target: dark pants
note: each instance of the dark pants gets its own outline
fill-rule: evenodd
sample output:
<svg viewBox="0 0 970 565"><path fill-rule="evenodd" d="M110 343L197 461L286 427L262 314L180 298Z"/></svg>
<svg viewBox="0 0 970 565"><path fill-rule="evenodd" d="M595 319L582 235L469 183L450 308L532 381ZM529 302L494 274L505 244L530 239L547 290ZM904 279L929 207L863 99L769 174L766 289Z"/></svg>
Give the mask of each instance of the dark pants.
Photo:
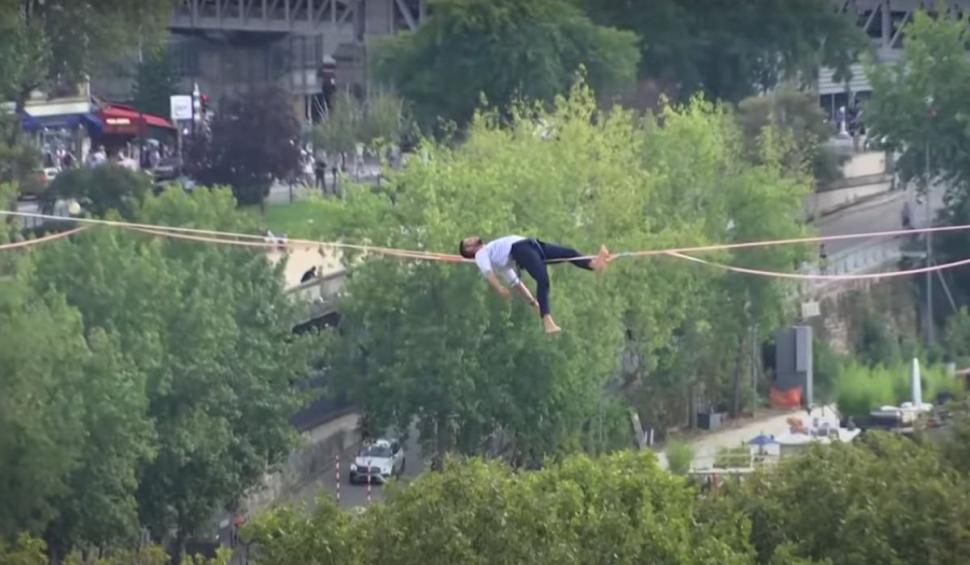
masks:
<svg viewBox="0 0 970 565"><path fill-rule="evenodd" d="M587 270L593 270L589 259L573 259L583 255L574 249L548 244L536 239L526 239L513 244L510 255L519 267L528 272L537 283L536 297L539 304L540 314L544 316L550 313L549 295L550 291L550 282L546 266L547 262L566 262Z"/></svg>

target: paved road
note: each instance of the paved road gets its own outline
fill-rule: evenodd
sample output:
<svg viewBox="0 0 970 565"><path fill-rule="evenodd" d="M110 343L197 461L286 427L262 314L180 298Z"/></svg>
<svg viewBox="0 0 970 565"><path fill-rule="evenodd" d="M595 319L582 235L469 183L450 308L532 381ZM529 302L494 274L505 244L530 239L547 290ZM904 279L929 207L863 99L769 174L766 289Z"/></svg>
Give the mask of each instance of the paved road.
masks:
<svg viewBox="0 0 970 565"><path fill-rule="evenodd" d="M347 509L357 507L366 506L370 495L370 503L382 500L384 496L384 487L379 485L371 485L369 496L367 484L351 485L348 480L349 470L349 464L353 462L358 449L356 445L341 453L340 506ZM427 470L429 463L417 441L417 434L413 432L405 445L406 466L404 475L399 481L407 482ZM332 470L323 474L315 481L304 488L294 497L300 500L311 501L323 491L335 497L336 489L336 473Z"/></svg>
<svg viewBox="0 0 970 565"><path fill-rule="evenodd" d="M803 410L789 412L762 419L755 420L737 427L706 434L688 441L695 451L694 468L699 469L712 467L717 451L723 448L738 447L760 434L780 436L789 429L787 419L793 416L800 418L807 424L811 424L813 418L818 418L820 424L827 422L831 425L838 425L838 418L832 406L814 409L810 415ZM662 468L667 468L667 462L665 454L661 452L657 454L659 463Z"/></svg>
<svg viewBox="0 0 970 565"><path fill-rule="evenodd" d="M266 200L267 204L272 205L288 204L293 201L301 200L306 198L311 194L322 195L322 190L316 187L300 185L295 185L291 188L288 184L278 181L276 181L271 187L269 195ZM359 182L364 183L376 183L378 177L381 171L381 167L376 164L366 164L364 167L364 172ZM332 187L333 177L329 172L326 177L328 188Z"/></svg>
<svg viewBox="0 0 970 565"><path fill-rule="evenodd" d="M925 202L921 205L916 204L913 191L895 191L888 194L825 217L816 223L823 236L838 235L902 229L902 212L905 202L909 200L913 216L913 222L916 227L926 226L926 209ZM835 240L826 244L826 252L831 255L860 245L872 240L860 239ZM934 216L943 206L943 186L937 185L932 188L930 200Z"/></svg>

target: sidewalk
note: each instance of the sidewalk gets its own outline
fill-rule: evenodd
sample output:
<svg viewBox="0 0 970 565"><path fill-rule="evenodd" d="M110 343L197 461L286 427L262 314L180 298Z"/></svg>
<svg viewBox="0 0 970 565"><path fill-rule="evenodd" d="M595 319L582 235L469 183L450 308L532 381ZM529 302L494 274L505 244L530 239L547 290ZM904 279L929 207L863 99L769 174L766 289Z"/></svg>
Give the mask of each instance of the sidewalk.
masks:
<svg viewBox="0 0 970 565"><path fill-rule="evenodd" d="M760 434L779 436L788 430L787 418L794 417L800 418L804 421L811 422L813 418L818 418L820 423L827 422L837 425L838 421L837 415L832 406L813 409L810 414L804 410L791 411L773 414L762 418L756 418L745 422L738 426L703 434L687 439L686 443L695 449L694 467L699 469L711 467L718 450L723 448L740 446ZM666 469L668 465L665 452L659 451L656 453L660 467Z"/></svg>

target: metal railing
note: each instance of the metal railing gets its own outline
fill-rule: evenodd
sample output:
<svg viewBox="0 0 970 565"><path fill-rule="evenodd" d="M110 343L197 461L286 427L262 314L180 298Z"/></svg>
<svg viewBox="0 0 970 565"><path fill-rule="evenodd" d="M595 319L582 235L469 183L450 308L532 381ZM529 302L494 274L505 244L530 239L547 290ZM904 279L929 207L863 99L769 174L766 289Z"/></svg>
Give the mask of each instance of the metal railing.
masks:
<svg viewBox="0 0 970 565"><path fill-rule="evenodd" d="M292 298L306 304L307 310L300 323L311 321L336 312L336 307L338 295L345 281L346 271L342 269L297 285L287 290L286 294Z"/></svg>

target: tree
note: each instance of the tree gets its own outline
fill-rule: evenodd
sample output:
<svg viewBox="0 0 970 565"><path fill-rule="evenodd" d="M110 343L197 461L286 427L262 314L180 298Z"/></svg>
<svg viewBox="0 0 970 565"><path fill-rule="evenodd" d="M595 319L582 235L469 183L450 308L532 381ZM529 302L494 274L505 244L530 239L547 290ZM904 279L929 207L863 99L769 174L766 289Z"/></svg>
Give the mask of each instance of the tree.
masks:
<svg viewBox="0 0 970 565"><path fill-rule="evenodd" d="M82 203L85 211L100 217L106 216L110 211L114 211L126 219L133 219L146 197L153 190L150 177L140 172L133 172L123 167L110 164L96 167L73 169L60 173L51 184L43 196L43 202L46 209L50 212L57 200L75 199Z"/></svg>
<svg viewBox="0 0 970 565"><path fill-rule="evenodd" d="M694 449L689 445L683 442L676 441L670 443L667 447L665 451L670 469L673 474L682 476L687 474L690 470L695 456Z"/></svg>
<svg viewBox="0 0 970 565"><path fill-rule="evenodd" d="M750 543L757 549L757 563L780 563L778 552L816 561L844 564L928 562L933 563L959 562L969 548L970 490L965 479L957 475L935 448L893 435L873 432L849 445L814 446L806 456L781 461L777 469L760 472L712 502L711 517L723 512L741 513L751 518Z"/></svg>
<svg viewBox="0 0 970 565"><path fill-rule="evenodd" d="M966 366L967 361L970 361L970 312L965 306L948 319L943 340L947 356L953 361L958 363L961 367Z"/></svg>
<svg viewBox="0 0 970 565"><path fill-rule="evenodd" d="M345 259L351 271L341 309L341 331L334 344L334 374L376 429L391 425L406 430L415 420L434 453L500 454L527 464L580 447L583 428L600 412L604 386L617 375L621 347L642 360L640 380L646 387L665 379L655 397L660 404L683 398L682 375L698 375L712 382L731 377L740 339L752 327L773 328L789 298L781 283L744 279L667 258L618 259L601 278L566 267L553 267L553 310L567 331L555 341L544 337L532 311L521 304L501 305L469 265L363 259L351 253ZM374 191L350 191L345 201L314 203L321 219L302 235L410 249L453 250L460 238L476 232L487 238L518 232L592 251L606 241L613 250L652 249L709 241L789 237L801 232L801 197L808 188L803 179L786 179L777 164L750 165L743 159L739 133L729 113L699 100L643 122L623 111L598 113L590 91L578 86L550 112L531 106L513 108L508 123L491 113L473 121L460 148L424 143L407 168ZM710 348L711 372L681 373L665 364L669 357L698 355L698 345L677 342L677 335L694 322L724 330L723 342ZM764 250L717 256L718 261L790 270L798 250ZM738 226L728 234L732 218Z"/></svg>
<svg viewBox="0 0 970 565"><path fill-rule="evenodd" d="M365 100L360 100L349 94L338 96L323 122L314 129L315 146L333 155L353 152L357 142L368 145L379 144L400 144L411 131L413 125L403 100L386 93L370 94Z"/></svg>
<svg viewBox="0 0 970 565"><path fill-rule="evenodd" d="M332 501L322 497L310 516L286 508L260 518L243 533L260 548L258 562L270 565L300 562L314 564L344 563L355 565L383 563L397 565L428 563L641 563L648 562L749 564L750 548L736 538L746 519L734 514L735 524L696 527L696 493L681 480L658 469L651 455L625 453L593 460L575 456L536 472L514 474L505 466L477 461L447 463L443 472L423 475L407 488L393 489L385 503L372 506L359 516L350 516L336 509Z"/></svg>
<svg viewBox="0 0 970 565"><path fill-rule="evenodd" d="M98 434L91 438L91 448L104 448L101 458L85 478L105 489L124 488L137 502L137 521L149 528L157 540L171 542L177 560L188 537L198 531L219 507L232 505L245 490L258 484L267 470L287 455L294 435L288 419L299 408L301 397L291 384L307 376L315 343L313 337L293 338L290 332L296 308L282 292L280 274L260 253L153 238L115 229L90 232L70 245L47 247L37 253L36 285L60 290L83 317L89 342L97 343L96 327L116 340L124 358L98 355L99 365L117 376L130 375L134 388L102 392L103 402L115 403L136 391L152 427L152 457L143 458L137 470L137 485L112 465L114 450L125 446L124 437L134 431L123 429L103 447ZM257 231L253 217L237 211L229 191L215 190L186 195L178 190L147 198L135 215L135 221L239 231ZM95 415L100 425L111 431L118 416L109 406L100 406ZM99 502L79 494L71 502L79 511L100 512ZM120 536L122 529L115 527L110 532Z"/></svg>
<svg viewBox="0 0 970 565"><path fill-rule="evenodd" d="M970 118L965 102L970 94L970 63L967 59L968 19L935 18L919 10L905 29L906 37L902 58L897 64L880 67L871 62L866 70L873 88L873 97L866 106L865 120L871 138L882 140L887 149L899 153L895 166L904 180L921 179L919 187L922 191L935 179L946 187L946 208L940 217L945 224L958 225L970 221L970 132L967 126ZM939 253L941 262L963 259L969 240L964 232L934 236L934 252ZM962 302L967 299L963 289L968 288L966 275L958 270L952 272L956 284L952 284Z"/></svg>
<svg viewBox="0 0 970 565"><path fill-rule="evenodd" d="M170 52L165 47L157 47L146 53L142 61L137 65L132 94L135 108L141 112L168 118L170 114L170 96L177 93L179 77L175 62Z"/></svg>
<svg viewBox="0 0 970 565"><path fill-rule="evenodd" d="M463 125L471 118L482 96L498 108L507 108L515 98L548 101L568 88L577 70L584 66L593 87L604 92L630 82L634 76L637 57L634 34L595 25L577 9L567 3L549 0L436 0L429 6L434 15L414 33L397 35L381 43L372 56L375 75L394 86L405 98L414 103L416 114L421 124L432 125L437 117Z"/></svg>
<svg viewBox="0 0 970 565"><path fill-rule="evenodd" d="M835 10L828 0L766 0L739 4L714 0L655 0L639 3L634 9L627 0L581 0L594 22L635 32L639 39L640 60L639 77L664 84L670 94L685 100L699 90L712 99L736 102L761 90L765 92L786 79L808 83L817 77L819 66L835 68L835 80L841 82L849 77L849 67L866 47L868 38L856 27L855 18Z"/></svg>
<svg viewBox="0 0 970 565"><path fill-rule="evenodd" d="M211 126L211 134L197 136L189 146L189 168L192 174L201 184L209 186L224 185L231 186L239 205L262 204L275 180L288 180L301 170L300 124L293 110L290 98L284 90L274 87L252 91L240 98L231 99L220 105Z"/></svg>
<svg viewBox="0 0 970 565"><path fill-rule="evenodd" d="M796 174L810 173L820 187L841 178L840 161L834 150L823 145L830 135L829 126L824 122L825 117L814 94L800 92L789 86L771 94L746 98L738 104L739 121L747 141L750 158L756 160L761 152L760 139L766 127L772 128L777 138L783 142L784 151L780 157L782 165Z"/></svg>
<svg viewBox="0 0 970 565"><path fill-rule="evenodd" d="M886 148L901 154L896 161L896 168L904 179L941 177L953 183L959 193L965 193L970 179L970 134L966 127L968 116L964 102L970 94L970 61L966 57L965 46L968 40L968 19L933 18L923 11L915 11L912 23L905 27L906 37L902 58L894 65L878 65L870 61L867 67L867 74L873 87L873 95L866 108L865 121L872 138L881 140ZM930 162L926 162L927 144L931 149Z"/></svg>
<svg viewBox="0 0 970 565"><path fill-rule="evenodd" d="M72 87L99 66L116 59L135 47L159 39L165 31L174 4L173 0L150 0L135 2L124 0L97 0L82 2L71 0L0 0L0 84L0 98L14 101L18 113L23 110L32 90L41 89L55 93L60 89ZM16 141L20 124L8 130L8 141Z"/></svg>
<svg viewBox="0 0 970 565"><path fill-rule="evenodd" d="M67 477L78 466L85 434L83 405L75 400L84 382L84 367L88 353L80 334L81 320L78 312L67 305L63 297L53 293L46 296L33 294L23 280L4 279L0 293L0 411L0 475L3 487L0 492L0 534L8 538L21 531L41 532L58 513L52 501L68 492Z"/></svg>

